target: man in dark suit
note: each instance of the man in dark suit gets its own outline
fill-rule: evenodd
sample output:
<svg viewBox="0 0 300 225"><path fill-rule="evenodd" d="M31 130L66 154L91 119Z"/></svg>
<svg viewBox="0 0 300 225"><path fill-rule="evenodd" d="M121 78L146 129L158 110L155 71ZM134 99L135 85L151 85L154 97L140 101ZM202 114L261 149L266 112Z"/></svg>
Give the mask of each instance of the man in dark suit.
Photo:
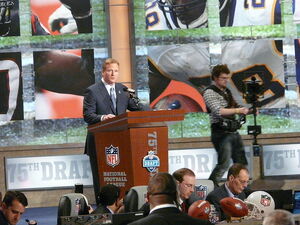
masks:
<svg viewBox="0 0 300 225"><path fill-rule="evenodd" d="M90 125L109 119L126 112L126 110L135 111L144 109L134 98L131 98L127 91L127 87L120 83L116 83L119 76L119 62L114 59L110 58L106 59L102 66L102 78L100 82L94 84L87 88L84 95L83 110L84 121ZM87 137L85 149L85 153L89 155L93 177L95 196L97 204L99 204L99 188L100 188L98 176L98 172L96 150L95 146L94 137L91 133L88 132Z"/></svg>
<svg viewBox="0 0 300 225"><path fill-rule="evenodd" d="M178 194L179 196L178 201L180 210L185 213L188 213L188 209L189 207L194 201L192 202L190 198L193 193L194 193L196 176L195 175L195 174L191 169L187 168L181 168L174 171L172 175L176 182L178 189ZM143 211L144 215L148 215L150 211L150 207L148 202L147 202L138 210ZM196 196L193 197L196 198Z"/></svg>
<svg viewBox="0 0 300 225"><path fill-rule="evenodd" d="M220 204L220 202L223 198L228 197L235 197L245 201L246 195L244 191L248 184L249 180L249 172L246 166L242 164L234 164L229 168L227 176L227 180L224 184L219 187L214 189L214 191L210 192L208 195L206 199L208 201L215 206L216 211L219 212L220 217L220 221L226 219L226 216L222 210Z"/></svg>
<svg viewBox="0 0 300 225"><path fill-rule="evenodd" d="M196 178L195 173L191 170L187 168L181 168L177 170L176 169L172 175L175 179L178 186L179 197L179 201L182 213L183 212L188 213L189 203L188 201L191 196L194 192L195 188L195 182Z"/></svg>
<svg viewBox="0 0 300 225"><path fill-rule="evenodd" d="M121 208L122 208L123 204L123 200L121 199L120 198L120 188L112 184L108 184L101 187L99 195L100 203L97 207L92 213L93 214L112 213L110 214L118 213Z"/></svg>
<svg viewBox="0 0 300 225"><path fill-rule="evenodd" d="M0 224L3 225L16 225L25 211L25 209L28 204L28 202L26 196L22 193L18 191L7 191L5 195L2 203L0 206Z"/></svg>
<svg viewBox="0 0 300 225"><path fill-rule="evenodd" d="M210 225L212 224L208 221L197 219L189 216L185 213L181 212L178 208L178 200L177 185L175 180L170 174L166 173L158 173L151 177L148 186L148 191L147 196L150 206L150 213L148 216L129 224L132 225L192 225Z"/></svg>

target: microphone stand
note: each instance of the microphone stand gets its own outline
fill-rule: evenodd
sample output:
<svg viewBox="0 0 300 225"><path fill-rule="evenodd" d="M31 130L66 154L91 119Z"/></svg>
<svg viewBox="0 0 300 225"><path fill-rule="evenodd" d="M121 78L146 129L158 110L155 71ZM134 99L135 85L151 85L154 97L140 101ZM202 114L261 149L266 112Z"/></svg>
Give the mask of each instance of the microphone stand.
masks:
<svg viewBox="0 0 300 225"><path fill-rule="evenodd" d="M132 100L133 98L134 103L139 107L140 99L134 94L136 93L133 93L129 92L129 95Z"/></svg>
<svg viewBox="0 0 300 225"><path fill-rule="evenodd" d="M139 110L144 110L144 107L141 103L140 105L140 100L135 93L135 90L127 88L128 87L124 87L123 90L124 91L128 93L129 94L129 98L131 98L134 102L138 109Z"/></svg>

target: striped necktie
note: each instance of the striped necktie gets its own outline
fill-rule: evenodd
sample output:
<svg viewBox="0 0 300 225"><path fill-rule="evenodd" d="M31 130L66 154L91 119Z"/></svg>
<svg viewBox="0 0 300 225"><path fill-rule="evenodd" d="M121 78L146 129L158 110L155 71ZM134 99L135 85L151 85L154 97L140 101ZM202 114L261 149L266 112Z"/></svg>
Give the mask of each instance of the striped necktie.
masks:
<svg viewBox="0 0 300 225"><path fill-rule="evenodd" d="M115 94L114 87L111 87L110 90L110 97L113 104L114 109L116 109L116 99Z"/></svg>

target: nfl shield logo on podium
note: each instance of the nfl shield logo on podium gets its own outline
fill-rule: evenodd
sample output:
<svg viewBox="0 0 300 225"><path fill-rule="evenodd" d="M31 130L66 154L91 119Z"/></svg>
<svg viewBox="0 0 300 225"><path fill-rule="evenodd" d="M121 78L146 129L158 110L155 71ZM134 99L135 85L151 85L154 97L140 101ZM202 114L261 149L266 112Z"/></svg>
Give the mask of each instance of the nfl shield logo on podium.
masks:
<svg viewBox="0 0 300 225"><path fill-rule="evenodd" d="M114 167L117 166L120 162L119 148L117 147L115 147L111 145L110 147L105 147L106 161L107 165L112 166L110 167Z"/></svg>

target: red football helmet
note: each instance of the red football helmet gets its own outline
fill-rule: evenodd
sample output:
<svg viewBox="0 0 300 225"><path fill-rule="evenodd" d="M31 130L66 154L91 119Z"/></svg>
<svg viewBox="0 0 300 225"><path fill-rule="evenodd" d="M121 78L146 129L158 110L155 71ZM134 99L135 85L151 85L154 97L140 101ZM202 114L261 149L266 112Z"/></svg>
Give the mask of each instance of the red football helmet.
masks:
<svg viewBox="0 0 300 225"><path fill-rule="evenodd" d="M207 220L209 219L209 215L211 210L210 203L208 201L202 200L197 200L199 201L195 201L189 208L188 211L188 215L193 216L191 217L198 218Z"/></svg>

